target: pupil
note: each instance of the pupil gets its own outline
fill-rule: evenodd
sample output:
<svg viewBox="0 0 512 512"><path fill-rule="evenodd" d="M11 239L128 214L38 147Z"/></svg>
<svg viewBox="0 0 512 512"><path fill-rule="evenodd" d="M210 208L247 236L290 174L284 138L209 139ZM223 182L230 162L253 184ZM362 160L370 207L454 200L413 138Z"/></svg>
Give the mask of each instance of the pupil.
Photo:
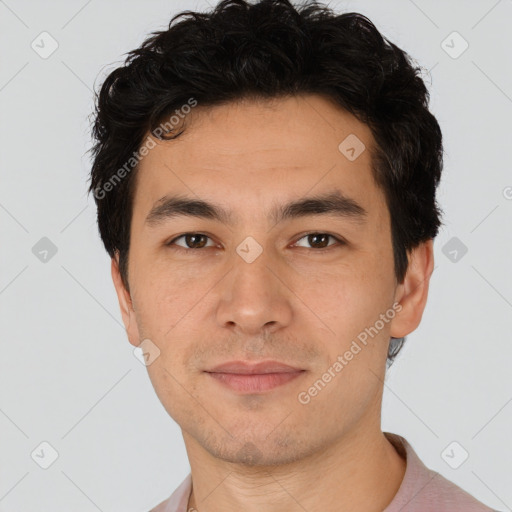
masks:
<svg viewBox="0 0 512 512"><path fill-rule="evenodd" d="M187 245L193 245L195 244L194 240L197 238L203 238L203 243L204 241L204 235L187 235L187 237L186 242L187 240ZM199 246L202 247L206 244L204 243Z"/></svg>
<svg viewBox="0 0 512 512"><path fill-rule="evenodd" d="M314 245L319 243L313 240L322 239L326 242L328 237L328 236L324 234L312 234L314 235L309 235L310 241L309 243L314 246L316 246ZM323 247L326 247L326 243L325 243L321 243L319 244Z"/></svg>

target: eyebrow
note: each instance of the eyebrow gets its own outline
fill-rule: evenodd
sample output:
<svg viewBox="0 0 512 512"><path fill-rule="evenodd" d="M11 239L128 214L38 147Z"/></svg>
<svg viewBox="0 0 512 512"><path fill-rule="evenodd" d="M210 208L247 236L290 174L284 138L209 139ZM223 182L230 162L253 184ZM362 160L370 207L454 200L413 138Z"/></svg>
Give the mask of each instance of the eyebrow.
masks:
<svg viewBox="0 0 512 512"><path fill-rule="evenodd" d="M268 215L269 221L275 225L286 220L309 216L322 215L339 217L360 223L365 222L368 212L355 200L344 195L339 191L294 200L283 205L274 205ZM166 195L155 203L145 219L145 223L152 227L176 217L190 217L214 220L227 225L233 225L234 221L232 213L222 207L200 199L194 199L184 196L176 195L172 196Z"/></svg>

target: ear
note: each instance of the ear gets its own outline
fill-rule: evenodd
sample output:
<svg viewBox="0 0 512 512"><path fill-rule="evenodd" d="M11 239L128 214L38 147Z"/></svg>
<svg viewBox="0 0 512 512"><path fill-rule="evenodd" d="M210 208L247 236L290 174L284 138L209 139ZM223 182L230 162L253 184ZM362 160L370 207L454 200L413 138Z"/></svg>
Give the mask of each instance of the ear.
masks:
<svg viewBox="0 0 512 512"><path fill-rule="evenodd" d="M128 337L130 343L135 346L140 346L140 340L138 328L130 294L126 289L121 277L121 274L119 268L119 253L117 252L114 258L111 259L111 273L118 299L123 321Z"/></svg>
<svg viewBox="0 0 512 512"><path fill-rule="evenodd" d="M401 338L407 335L416 329L420 323L427 300L430 278L433 271L434 264L433 249L433 239L427 241L422 243L411 251L408 256L409 262L408 268L403 283L398 285L395 294L395 301L400 304L402 308L392 320L390 335L395 338Z"/></svg>

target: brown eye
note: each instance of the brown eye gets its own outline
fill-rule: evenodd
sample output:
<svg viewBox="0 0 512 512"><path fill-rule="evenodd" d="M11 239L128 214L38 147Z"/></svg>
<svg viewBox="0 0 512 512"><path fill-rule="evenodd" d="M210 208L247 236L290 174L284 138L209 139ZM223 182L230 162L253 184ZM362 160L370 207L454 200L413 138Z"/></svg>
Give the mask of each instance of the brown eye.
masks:
<svg viewBox="0 0 512 512"><path fill-rule="evenodd" d="M171 245L175 244L185 249L200 249L206 246L206 241L210 238L205 235L198 233L186 233L174 239L166 245ZM176 244L176 240L184 239L185 245Z"/></svg>
<svg viewBox="0 0 512 512"><path fill-rule="evenodd" d="M306 240L310 247L314 249L324 249L332 246L337 244L329 244L329 239L335 240L339 245L345 243L340 239L327 233L310 233L300 238L299 240Z"/></svg>

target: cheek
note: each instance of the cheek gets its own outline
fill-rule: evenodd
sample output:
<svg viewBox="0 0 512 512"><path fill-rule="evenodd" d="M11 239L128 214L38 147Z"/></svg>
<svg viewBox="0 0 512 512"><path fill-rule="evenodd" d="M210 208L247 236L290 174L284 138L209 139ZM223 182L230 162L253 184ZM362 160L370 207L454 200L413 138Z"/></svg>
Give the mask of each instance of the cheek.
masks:
<svg viewBox="0 0 512 512"><path fill-rule="evenodd" d="M158 262L148 262L138 268L142 271L134 273L134 291L132 295L136 309L137 315L143 325L150 329L153 335L162 336L173 326L186 316L193 306L205 293L203 289L206 281L199 276L194 275L186 268L171 267L167 264L163 264Z"/></svg>
<svg viewBox="0 0 512 512"><path fill-rule="evenodd" d="M147 367L149 377L158 398L170 416L177 422L182 425L194 417L197 422L202 416L198 414L198 402L193 398L197 395L195 383L186 375L182 373L182 369L177 364L179 357L166 349L157 360Z"/></svg>
<svg viewBox="0 0 512 512"><path fill-rule="evenodd" d="M375 374L380 374L382 363L386 357L391 321L394 315L389 314L393 299L393 291L392 268L386 269L386 265L378 266L370 254L368 258L361 258L360 263L330 276L315 284L310 295L312 302L310 306L318 315L328 328L323 331L323 343L330 361L335 362L340 355L344 359L342 372L348 380L342 377L337 382L345 381L347 386L352 389L354 385L362 388L366 386L368 377L375 379L374 375L362 370L372 368Z"/></svg>
<svg viewBox="0 0 512 512"><path fill-rule="evenodd" d="M380 313L385 311L388 306L388 298L390 294L387 282L380 276L376 274L375 268L361 260L361 264L348 267L340 267L337 272L324 275L321 279L317 279L304 290L302 296L306 297L305 303L311 307L340 338L354 335L371 321L373 323Z"/></svg>

